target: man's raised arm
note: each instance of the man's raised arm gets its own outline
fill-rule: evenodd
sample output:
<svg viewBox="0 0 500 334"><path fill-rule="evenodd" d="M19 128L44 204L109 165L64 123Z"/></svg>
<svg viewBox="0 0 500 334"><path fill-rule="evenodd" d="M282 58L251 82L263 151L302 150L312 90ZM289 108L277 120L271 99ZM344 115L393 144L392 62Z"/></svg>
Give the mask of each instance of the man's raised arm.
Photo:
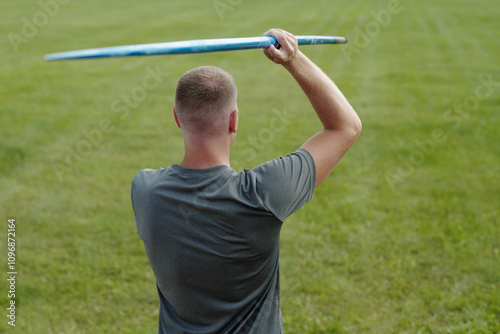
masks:
<svg viewBox="0 0 500 334"><path fill-rule="evenodd" d="M337 87L327 75L298 49L297 39L290 33L279 29L271 29L263 35L272 35L279 43L278 48L271 46L264 50L265 55L274 62L283 65L293 76L307 96L323 125L324 129L313 136L300 147L312 154L316 167L316 188L320 185L333 170L343 156L353 144L361 132L361 122L357 114Z"/></svg>

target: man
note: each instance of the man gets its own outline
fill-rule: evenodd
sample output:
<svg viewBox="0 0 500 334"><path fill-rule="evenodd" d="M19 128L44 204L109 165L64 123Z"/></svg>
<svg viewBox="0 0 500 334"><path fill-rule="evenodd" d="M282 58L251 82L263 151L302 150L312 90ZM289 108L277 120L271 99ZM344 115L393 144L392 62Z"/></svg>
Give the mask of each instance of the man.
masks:
<svg viewBox="0 0 500 334"><path fill-rule="evenodd" d="M238 173L229 166L229 153L237 132L238 114L235 83L229 74L218 68L204 67L193 69L182 76L178 81L173 112L175 120L183 135L186 154L181 162L164 169L140 171L134 178L131 193L138 234L144 243L147 255L155 275L160 302L159 333L248 333L271 334L283 332L280 304L279 271L279 238L281 227L285 219L312 198L314 189L322 183L357 138L361 130L361 123L356 113L332 81L298 49L297 41L292 34L278 29L273 29L264 34L274 36L279 44L263 50L266 56L289 71L306 94L324 127L293 153Z"/></svg>

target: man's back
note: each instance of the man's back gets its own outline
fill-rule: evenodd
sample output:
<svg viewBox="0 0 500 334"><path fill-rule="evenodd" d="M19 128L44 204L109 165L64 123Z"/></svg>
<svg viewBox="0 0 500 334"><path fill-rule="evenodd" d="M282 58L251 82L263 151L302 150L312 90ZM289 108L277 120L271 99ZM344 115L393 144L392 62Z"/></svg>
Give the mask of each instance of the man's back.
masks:
<svg viewBox="0 0 500 334"><path fill-rule="evenodd" d="M173 117L184 138L184 156L180 164L156 171L144 170L137 175L132 185L132 202L139 235L143 240L150 263L156 276L160 302L159 333L283 333L279 295L279 234L283 221L311 198L315 188L324 181L357 138L361 130L361 123L357 114L330 78L298 49L297 39L290 33L279 29L272 29L264 34L275 36L277 44L264 49L264 54L275 63L280 64L292 75L307 96L323 127L292 154L263 164L251 170L237 173L230 168L229 152L235 140L238 127L237 89L234 80L230 74L217 67L203 66L188 71L177 82Z"/></svg>
<svg viewBox="0 0 500 334"><path fill-rule="evenodd" d="M166 169L144 170L137 174L132 184L132 197L138 233L144 243L148 257L156 277L161 304L160 317L160 333L282 333L282 325L279 301L279 236L283 220L312 198L316 180L314 161L306 150L300 150L288 156L265 163L253 169L237 173L228 166L220 166L204 169L188 169L175 164Z"/></svg>

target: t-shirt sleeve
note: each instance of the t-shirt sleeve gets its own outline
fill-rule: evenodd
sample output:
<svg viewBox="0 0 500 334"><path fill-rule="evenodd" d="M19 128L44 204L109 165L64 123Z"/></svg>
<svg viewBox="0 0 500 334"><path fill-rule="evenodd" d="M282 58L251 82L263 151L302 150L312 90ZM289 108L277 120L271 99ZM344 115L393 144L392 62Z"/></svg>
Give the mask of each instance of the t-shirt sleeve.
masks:
<svg viewBox="0 0 500 334"><path fill-rule="evenodd" d="M131 200L132 206L134 213L134 218L136 223L138 235L144 240L145 230L144 221L148 215L152 210L150 201L149 196L149 184L152 177L155 171L151 169L146 169L139 172L134 178L132 182L131 191Z"/></svg>
<svg viewBox="0 0 500 334"><path fill-rule="evenodd" d="M311 199L314 192L316 180L316 170L313 158L308 151L304 149L300 149L284 157L281 157L262 164L252 169L255 174L256 180L256 192L265 207L275 215L279 219L283 221L289 216L296 211Z"/></svg>

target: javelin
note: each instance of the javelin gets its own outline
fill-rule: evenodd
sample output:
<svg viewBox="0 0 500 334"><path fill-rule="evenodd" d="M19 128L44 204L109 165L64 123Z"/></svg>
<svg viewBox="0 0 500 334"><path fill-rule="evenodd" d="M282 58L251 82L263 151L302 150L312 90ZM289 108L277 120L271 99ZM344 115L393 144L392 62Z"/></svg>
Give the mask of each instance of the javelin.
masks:
<svg viewBox="0 0 500 334"><path fill-rule="evenodd" d="M48 61L74 59L81 59L111 57L140 56L147 55L180 54L200 53L249 49L266 48L272 45L277 45L276 39L271 36L263 36L261 37L227 38L221 39L206 39L146 44L106 47L54 53L45 55L44 59ZM326 36L296 36L299 45L332 44L343 44L347 43L346 37Z"/></svg>

